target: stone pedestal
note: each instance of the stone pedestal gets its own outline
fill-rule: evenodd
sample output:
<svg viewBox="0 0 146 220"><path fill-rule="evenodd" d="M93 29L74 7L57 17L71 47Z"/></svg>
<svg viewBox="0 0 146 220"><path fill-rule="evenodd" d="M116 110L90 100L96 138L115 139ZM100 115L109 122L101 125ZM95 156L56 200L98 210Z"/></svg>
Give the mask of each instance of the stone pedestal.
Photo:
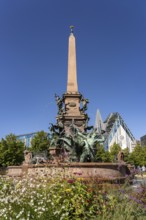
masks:
<svg viewBox="0 0 146 220"><path fill-rule="evenodd" d="M69 133L71 123L72 124L74 124L79 130L83 132L84 131L86 126L87 126L88 121L88 117L81 109L80 104L82 96L80 93L76 92L77 93L66 93L63 95L64 105L65 106L64 113L61 115L59 115L55 118L57 119L57 124L60 124L60 121L64 126L65 133Z"/></svg>

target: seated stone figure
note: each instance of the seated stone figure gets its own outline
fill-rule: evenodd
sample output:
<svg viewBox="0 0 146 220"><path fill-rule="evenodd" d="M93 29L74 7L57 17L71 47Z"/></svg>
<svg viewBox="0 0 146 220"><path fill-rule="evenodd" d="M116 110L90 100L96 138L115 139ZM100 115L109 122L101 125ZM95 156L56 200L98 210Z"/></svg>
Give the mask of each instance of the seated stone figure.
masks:
<svg viewBox="0 0 146 220"><path fill-rule="evenodd" d="M118 160L119 161L124 161L124 153L121 151L120 150L117 156Z"/></svg>
<svg viewBox="0 0 146 220"><path fill-rule="evenodd" d="M23 164L31 164L32 158L32 153L30 151L26 150L24 152L24 160Z"/></svg>

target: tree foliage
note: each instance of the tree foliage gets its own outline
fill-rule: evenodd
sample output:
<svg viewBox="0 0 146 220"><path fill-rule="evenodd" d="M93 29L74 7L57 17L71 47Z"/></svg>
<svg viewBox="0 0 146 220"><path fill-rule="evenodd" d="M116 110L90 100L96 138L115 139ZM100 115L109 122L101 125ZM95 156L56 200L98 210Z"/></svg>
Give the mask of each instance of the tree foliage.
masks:
<svg viewBox="0 0 146 220"><path fill-rule="evenodd" d="M15 135L11 134L9 135L7 135L6 138L1 140L0 145L0 165L5 166L16 165L20 165L24 160L24 143L20 141L18 141Z"/></svg>
<svg viewBox="0 0 146 220"><path fill-rule="evenodd" d="M130 163L136 165L136 166L140 165L141 166L145 165L146 167L146 145L145 147L141 147L140 144L137 144L134 149L132 153L130 154L129 161Z"/></svg>
<svg viewBox="0 0 146 220"><path fill-rule="evenodd" d="M96 163L97 162L110 162L111 161L111 157L109 151L105 151L105 150L103 145L97 144L97 150L95 158Z"/></svg>
<svg viewBox="0 0 146 220"><path fill-rule="evenodd" d="M37 133L33 138L31 142L31 151L35 153L39 152L48 151L49 145L50 142L48 137L48 133L44 132L45 131L41 131Z"/></svg>
<svg viewBox="0 0 146 220"><path fill-rule="evenodd" d="M111 157L112 161L113 161L117 159L117 156L118 154L120 150L121 152L121 148L119 144L114 143L111 147L110 150Z"/></svg>
<svg viewBox="0 0 146 220"><path fill-rule="evenodd" d="M130 153L128 147L124 149L122 149L122 151L124 154L124 161L128 163L130 163Z"/></svg>

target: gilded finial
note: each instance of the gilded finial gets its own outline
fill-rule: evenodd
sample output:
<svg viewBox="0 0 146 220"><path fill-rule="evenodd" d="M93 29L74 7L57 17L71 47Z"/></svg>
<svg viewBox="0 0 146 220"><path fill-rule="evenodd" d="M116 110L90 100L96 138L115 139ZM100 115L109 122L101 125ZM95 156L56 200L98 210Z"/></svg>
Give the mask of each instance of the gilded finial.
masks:
<svg viewBox="0 0 146 220"><path fill-rule="evenodd" d="M72 24L70 27L71 33L73 33L74 27Z"/></svg>

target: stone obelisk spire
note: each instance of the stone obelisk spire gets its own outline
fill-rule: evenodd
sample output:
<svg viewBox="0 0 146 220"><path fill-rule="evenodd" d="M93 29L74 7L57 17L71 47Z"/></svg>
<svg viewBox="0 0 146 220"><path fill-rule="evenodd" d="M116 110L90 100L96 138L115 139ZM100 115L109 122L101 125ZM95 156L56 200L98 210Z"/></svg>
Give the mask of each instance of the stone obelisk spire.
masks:
<svg viewBox="0 0 146 220"><path fill-rule="evenodd" d="M57 125L58 125L63 128L63 131L68 134L71 134L71 126L75 126L76 127L81 131L85 131L85 127L87 126L88 118L87 114L85 112L87 109L87 102L84 98L78 91L77 79L76 62L76 49L75 38L73 32L73 26L70 26L71 32L69 37L68 54L68 64L67 85L67 89L66 93L63 94L63 97L60 101L58 98L58 105L59 111L57 117L56 116L57 121Z"/></svg>
<svg viewBox="0 0 146 220"><path fill-rule="evenodd" d="M67 89L67 93L77 93L78 91L77 78L76 61L76 47L75 38L73 32L73 30L74 26L70 26L71 32L69 37L68 54L68 74Z"/></svg>

